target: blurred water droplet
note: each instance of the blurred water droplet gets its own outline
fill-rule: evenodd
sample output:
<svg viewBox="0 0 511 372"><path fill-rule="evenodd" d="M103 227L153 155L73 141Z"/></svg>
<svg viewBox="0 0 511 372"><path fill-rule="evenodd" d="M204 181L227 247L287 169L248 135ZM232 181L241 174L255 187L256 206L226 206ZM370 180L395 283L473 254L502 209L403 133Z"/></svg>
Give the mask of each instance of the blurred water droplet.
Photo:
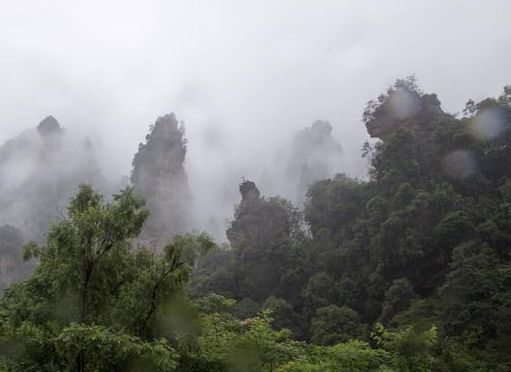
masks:
<svg viewBox="0 0 511 372"><path fill-rule="evenodd" d="M455 150L445 156L442 162L442 169L444 173L448 176L455 178L465 178L470 176L477 172L477 163L474 155L471 151L463 150Z"/></svg>
<svg viewBox="0 0 511 372"><path fill-rule="evenodd" d="M485 140L490 140L496 138L503 133L505 127L504 123L504 119L503 115L501 111L497 109L485 109L478 114L474 119L472 129L474 135L478 138Z"/></svg>
<svg viewBox="0 0 511 372"><path fill-rule="evenodd" d="M397 90L392 96L390 102L390 107L392 111L393 116L399 119L405 119L410 117L414 115L418 112L419 108L419 101L417 95L407 90Z"/></svg>

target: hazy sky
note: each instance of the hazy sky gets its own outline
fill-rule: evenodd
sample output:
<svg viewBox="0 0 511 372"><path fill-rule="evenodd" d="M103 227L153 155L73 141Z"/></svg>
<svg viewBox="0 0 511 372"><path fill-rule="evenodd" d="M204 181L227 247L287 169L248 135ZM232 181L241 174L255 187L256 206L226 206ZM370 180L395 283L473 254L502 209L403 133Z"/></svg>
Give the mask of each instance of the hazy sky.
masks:
<svg viewBox="0 0 511 372"><path fill-rule="evenodd" d="M511 83L511 1L471 0L336 1L260 0L254 1L86 0L0 0L0 142L26 128L33 127L46 115L53 114L65 127L83 129L101 137L105 154L104 165L118 174L129 172L133 153L157 116L174 111L180 120L185 121L190 150L188 164L195 189L223 168L239 169L235 176L257 177L264 159L271 159L280 144L290 140L295 131L309 125L316 119L329 120L334 128L334 135L344 148L345 160L340 169L356 175L364 175L364 163L360 158L360 149L367 136L360 119L365 103L380 93L396 79L414 73L425 92L437 92L445 110L459 111L469 98L479 99L498 95L503 85Z"/></svg>

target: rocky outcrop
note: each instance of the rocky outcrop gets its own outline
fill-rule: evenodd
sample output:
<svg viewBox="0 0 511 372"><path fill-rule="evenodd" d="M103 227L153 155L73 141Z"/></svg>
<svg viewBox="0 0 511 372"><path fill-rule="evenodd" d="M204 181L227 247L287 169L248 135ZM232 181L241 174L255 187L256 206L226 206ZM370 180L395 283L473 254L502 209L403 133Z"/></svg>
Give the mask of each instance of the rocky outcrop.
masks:
<svg viewBox="0 0 511 372"><path fill-rule="evenodd" d="M291 156L287 171L287 176L290 183L296 185L298 198L295 198L299 201L302 200L308 187L313 183L318 180L332 176L338 170L336 166L342 153L342 149L340 145L332 136L332 126L326 121L318 120L313 123L310 128L306 128L295 135L292 145Z"/></svg>
<svg viewBox="0 0 511 372"><path fill-rule="evenodd" d="M2 181L0 185L0 224L8 224L21 228L29 239L41 240L49 225L60 218L65 212L69 198L73 195L80 183L88 183L100 188L104 185L104 181L95 158L95 148L92 141L62 128L56 119L52 116L48 116L35 128L24 132L0 146L0 177Z"/></svg>
<svg viewBox="0 0 511 372"><path fill-rule="evenodd" d="M364 112L364 122L369 135L373 138L384 139L400 129L405 130L417 136L427 136L431 135L437 124L448 115L441 108L441 104L435 94L424 94L416 88L413 81L405 80L398 80L394 87L390 88L385 95L381 95L378 99L369 102Z"/></svg>
<svg viewBox="0 0 511 372"><path fill-rule="evenodd" d="M187 174L184 167L186 152L186 141L184 137L184 127L180 125L174 114L172 113L158 118L154 124L150 126L150 132L146 137L146 142L141 144L138 151L133 160L133 169L131 177L131 181L136 191L146 200L150 213L142 234L143 239L158 241L162 242L177 234L187 232L190 228L191 194L189 188Z"/></svg>
<svg viewBox="0 0 511 372"><path fill-rule="evenodd" d="M260 192L257 187L254 181L244 180L240 185L239 187L242 198L242 202L246 203L251 201L260 199Z"/></svg>
<svg viewBox="0 0 511 372"><path fill-rule="evenodd" d="M44 137L51 134L55 134L61 132L62 130L59 123L58 122L52 115L48 116L40 122L37 128L38 133L43 137Z"/></svg>

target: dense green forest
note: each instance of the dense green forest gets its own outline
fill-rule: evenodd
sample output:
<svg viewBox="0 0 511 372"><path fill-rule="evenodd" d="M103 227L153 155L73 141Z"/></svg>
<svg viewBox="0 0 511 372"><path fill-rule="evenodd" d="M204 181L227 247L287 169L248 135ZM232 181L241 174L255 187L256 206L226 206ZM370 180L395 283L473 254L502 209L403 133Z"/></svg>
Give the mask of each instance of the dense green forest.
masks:
<svg viewBox="0 0 511 372"><path fill-rule="evenodd" d="M313 183L308 189L303 209L282 198L262 196L255 182L247 180L240 184L241 199L227 233L229 247L218 246L205 234L177 235L161 249L153 249L139 238L149 213L142 198L129 186L107 200L91 187L83 184L69 203L65 218L50 227L44 244L30 243L23 248L23 257L36 263L34 272L25 280L7 287L0 302L0 368L9 371L332 371L507 371L511 369L511 88L506 86L500 97L468 102L464 111L455 115L444 112L436 95L423 93L412 78L401 80L367 105L362 117L372 141L361 150L369 165L369 179L360 181L341 174ZM16 231L9 231L11 241L17 241Z"/></svg>

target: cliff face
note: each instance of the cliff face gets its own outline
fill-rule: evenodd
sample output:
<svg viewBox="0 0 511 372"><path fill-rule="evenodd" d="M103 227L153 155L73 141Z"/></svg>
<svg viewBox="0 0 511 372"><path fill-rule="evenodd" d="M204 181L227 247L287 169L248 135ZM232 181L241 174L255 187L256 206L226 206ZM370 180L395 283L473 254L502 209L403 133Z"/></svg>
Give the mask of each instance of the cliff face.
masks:
<svg viewBox="0 0 511 372"><path fill-rule="evenodd" d="M131 181L137 192L144 198L151 213L145 226L142 235L143 239L162 241L178 234L186 232L190 229L190 218L191 196L188 184L188 180L184 165L186 153L186 141L184 137L184 128L180 126L174 114L168 114L157 119L154 125L150 126L150 132L146 137L146 142L141 144L138 151L133 160L133 169L131 177Z"/></svg>
<svg viewBox="0 0 511 372"><path fill-rule="evenodd" d="M57 134L61 133L63 131L58 122L52 115L48 116L40 122L37 128L37 130L41 137L46 137L50 135Z"/></svg>
<svg viewBox="0 0 511 372"><path fill-rule="evenodd" d="M369 102L364 112L364 122L369 135L373 138L378 138L383 140L400 129L405 130L417 136L429 136L433 131L438 123L448 115L441 110L441 104L435 94L423 94L415 85L414 80L398 80L394 86L388 90L386 94L380 96L375 100Z"/></svg>
<svg viewBox="0 0 511 372"><path fill-rule="evenodd" d="M287 176L290 182L297 186L297 199L300 201L303 197L308 187L313 183L318 180L332 176L336 170L336 164L339 160L342 153L341 147L332 136L332 126L327 121L318 120L313 123L310 128L306 128L295 135L292 145L291 156L287 171Z"/></svg>
<svg viewBox="0 0 511 372"><path fill-rule="evenodd" d="M62 128L54 117L48 115L36 128L24 132L0 146L0 177L2 181L0 185L0 225L8 224L21 228L29 239L40 240L50 223L60 218L64 212L68 201L80 183L90 183L100 188L104 183L96 161L92 142L86 138L74 134Z"/></svg>

